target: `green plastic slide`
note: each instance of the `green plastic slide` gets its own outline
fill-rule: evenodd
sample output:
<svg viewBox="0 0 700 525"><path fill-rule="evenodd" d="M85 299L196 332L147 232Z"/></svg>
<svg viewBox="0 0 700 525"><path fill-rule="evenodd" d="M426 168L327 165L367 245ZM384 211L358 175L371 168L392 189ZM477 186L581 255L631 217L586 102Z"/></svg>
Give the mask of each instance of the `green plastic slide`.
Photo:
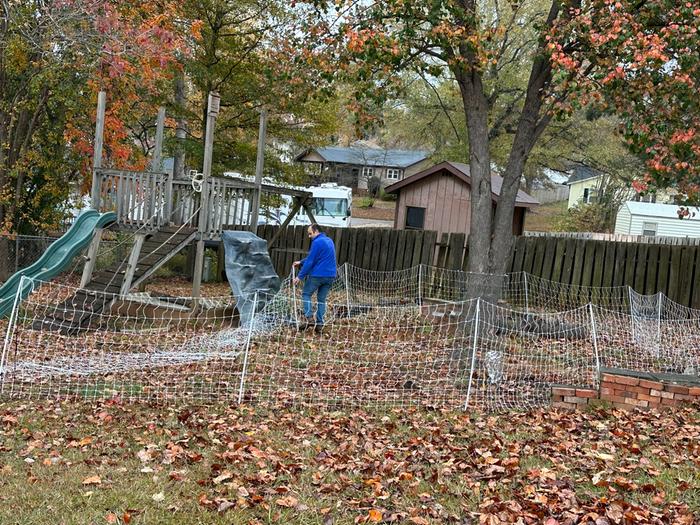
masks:
<svg viewBox="0 0 700 525"><path fill-rule="evenodd" d="M12 275L0 288L0 319L11 312L18 289L23 276L33 279L47 281L53 278L67 267L75 256L91 242L95 229L101 228L116 221L116 213L110 212L101 214L93 209L85 209L77 218L69 230L61 237L51 244L41 257L36 262ZM22 299L28 295L32 287L31 281L25 280L21 294Z"/></svg>

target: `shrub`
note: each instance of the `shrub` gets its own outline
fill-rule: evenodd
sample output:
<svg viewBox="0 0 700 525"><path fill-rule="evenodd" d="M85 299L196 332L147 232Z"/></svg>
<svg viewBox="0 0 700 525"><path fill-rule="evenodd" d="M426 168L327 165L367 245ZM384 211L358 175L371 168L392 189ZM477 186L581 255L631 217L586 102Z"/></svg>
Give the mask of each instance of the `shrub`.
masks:
<svg viewBox="0 0 700 525"><path fill-rule="evenodd" d="M385 201L396 201L397 199L397 194L393 193L387 193L384 188L381 188L379 192L379 196L380 200Z"/></svg>
<svg viewBox="0 0 700 525"><path fill-rule="evenodd" d="M376 200L370 197L363 197L359 199L358 198L356 205L357 207L362 208L364 209L373 207L375 201Z"/></svg>

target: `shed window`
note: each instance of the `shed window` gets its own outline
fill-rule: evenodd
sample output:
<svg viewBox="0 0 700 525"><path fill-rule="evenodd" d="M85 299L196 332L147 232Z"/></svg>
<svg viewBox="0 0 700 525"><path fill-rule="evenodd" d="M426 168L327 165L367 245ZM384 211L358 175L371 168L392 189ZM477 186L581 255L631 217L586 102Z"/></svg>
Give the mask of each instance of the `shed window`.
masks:
<svg viewBox="0 0 700 525"><path fill-rule="evenodd" d="M362 170L362 175L363 177L368 179L374 176L374 168L372 167L363 167Z"/></svg>
<svg viewBox="0 0 700 525"><path fill-rule="evenodd" d="M386 171L386 178L389 179L393 180L397 180L400 178L401 174L401 170L396 168L388 168Z"/></svg>
<svg viewBox="0 0 700 525"><path fill-rule="evenodd" d="M643 228L642 235L647 236L656 236L658 227L658 223L646 222L643 223Z"/></svg>
<svg viewBox="0 0 700 525"><path fill-rule="evenodd" d="M406 221L405 225L406 229L424 229L425 208L419 207L414 207L408 206L406 209Z"/></svg>

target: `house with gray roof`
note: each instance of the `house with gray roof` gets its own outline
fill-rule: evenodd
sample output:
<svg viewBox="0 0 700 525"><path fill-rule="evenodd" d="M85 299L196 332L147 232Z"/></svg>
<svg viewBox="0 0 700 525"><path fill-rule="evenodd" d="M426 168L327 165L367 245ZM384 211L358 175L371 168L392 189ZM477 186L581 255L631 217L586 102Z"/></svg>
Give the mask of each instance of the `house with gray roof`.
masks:
<svg viewBox="0 0 700 525"><path fill-rule="evenodd" d="M313 169L312 177L318 182L333 182L356 189L367 189L367 181L373 177L378 177L383 188L397 182L420 171L430 164L429 152L418 150L409 150L389 149L353 146L349 147L328 146L308 149L295 157L295 161L309 164Z"/></svg>

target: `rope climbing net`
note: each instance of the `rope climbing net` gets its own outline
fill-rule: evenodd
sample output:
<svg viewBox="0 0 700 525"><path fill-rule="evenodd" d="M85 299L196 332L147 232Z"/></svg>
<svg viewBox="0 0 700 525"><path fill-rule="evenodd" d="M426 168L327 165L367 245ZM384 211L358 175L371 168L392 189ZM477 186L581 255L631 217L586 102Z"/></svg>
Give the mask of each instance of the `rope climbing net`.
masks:
<svg viewBox="0 0 700 525"><path fill-rule="evenodd" d="M527 274L485 275L421 266L395 272L375 272L343 265L330 288L323 327L310 325L303 314L303 292L290 275L273 297L254 292L237 299L252 304L252 320L239 326L235 299L231 296L203 299L155 297L138 295L122 296L82 291L51 282L25 281L32 288L24 300L18 295L6 330L0 367L2 395L21 398L68 397L214 401L269 401L293 404L380 406L428 405L458 409L477 408L492 410L533 407L549 403L552 385L596 388L601 366L655 373L700 374L700 312L677 304L662 294L643 296L626 287L586 288L551 282Z"/></svg>

